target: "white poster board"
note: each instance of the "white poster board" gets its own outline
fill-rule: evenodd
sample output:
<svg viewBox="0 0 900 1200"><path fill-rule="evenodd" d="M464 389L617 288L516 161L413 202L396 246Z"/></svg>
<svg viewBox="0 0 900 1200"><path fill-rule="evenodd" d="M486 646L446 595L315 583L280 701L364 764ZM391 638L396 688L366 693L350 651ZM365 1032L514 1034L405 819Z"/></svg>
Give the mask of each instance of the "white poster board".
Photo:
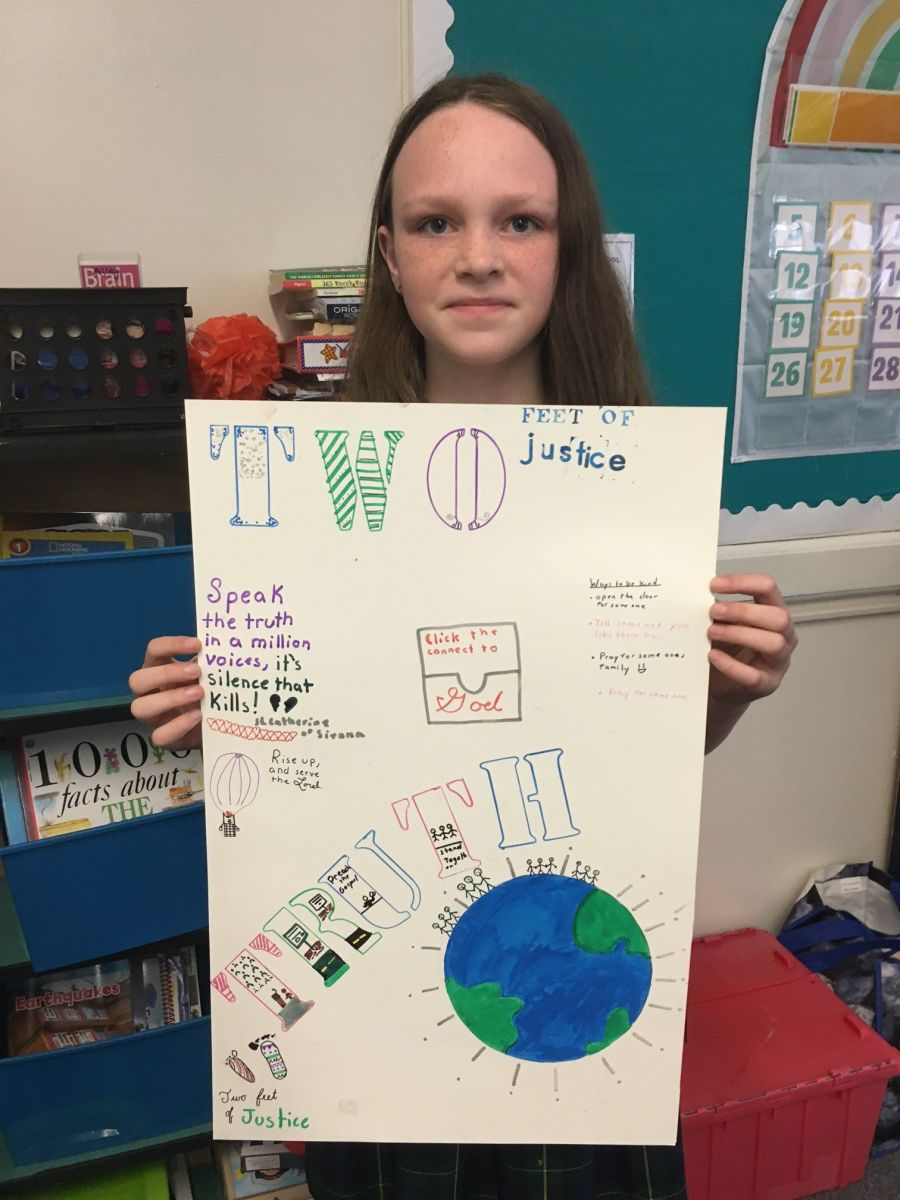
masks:
<svg viewBox="0 0 900 1200"><path fill-rule="evenodd" d="M707 687L708 582L714 573L724 411L704 409L568 409L188 401L188 432L199 631L202 638L213 1027L214 1136L347 1141L673 1143L675 1136L685 997L690 947Z"/></svg>

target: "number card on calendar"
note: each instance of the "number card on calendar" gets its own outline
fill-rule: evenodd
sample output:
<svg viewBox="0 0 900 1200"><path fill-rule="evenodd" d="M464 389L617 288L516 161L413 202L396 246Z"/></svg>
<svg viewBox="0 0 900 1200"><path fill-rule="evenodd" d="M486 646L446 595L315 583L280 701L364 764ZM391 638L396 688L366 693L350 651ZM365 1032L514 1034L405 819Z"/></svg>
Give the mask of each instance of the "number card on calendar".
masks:
<svg viewBox="0 0 900 1200"><path fill-rule="evenodd" d="M853 391L853 349L819 349L815 351L813 371L813 395L817 397L843 395Z"/></svg>
<svg viewBox="0 0 900 1200"><path fill-rule="evenodd" d="M766 376L765 394L767 398L786 398L803 396L806 386L807 352L774 352L769 355Z"/></svg>
<svg viewBox="0 0 900 1200"><path fill-rule="evenodd" d="M881 263L876 286L876 293L878 297L900 299L900 251L885 253L881 256Z"/></svg>
<svg viewBox="0 0 900 1200"><path fill-rule="evenodd" d="M847 300L833 299L824 301L822 308L821 326L819 340L820 347L828 349L849 347L854 349L860 345L862 335L865 304L863 300Z"/></svg>
<svg viewBox="0 0 900 1200"><path fill-rule="evenodd" d="M900 300L886 299L878 299L876 306L872 338L873 346L892 345L900 344Z"/></svg>
<svg viewBox="0 0 900 1200"><path fill-rule="evenodd" d="M835 251L832 256L830 280L830 298L841 300L866 300L871 294L872 280L873 254L869 251Z"/></svg>
<svg viewBox="0 0 900 1200"><path fill-rule="evenodd" d="M776 254L782 250L801 252L815 252L818 208L817 204L788 204L782 203L776 205L776 214L772 237L772 246Z"/></svg>
<svg viewBox="0 0 900 1200"><path fill-rule="evenodd" d="M882 252L900 252L900 203L885 205L883 211L881 233L878 244L879 248Z"/></svg>
<svg viewBox="0 0 900 1200"><path fill-rule="evenodd" d="M814 301L780 301L773 304L773 326L771 336L771 346L773 350L808 350L811 344L814 308Z"/></svg>
<svg viewBox="0 0 900 1200"><path fill-rule="evenodd" d="M890 347L877 347L873 352L868 386L871 392L887 392L896 391L900 385L900 344Z"/></svg>
<svg viewBox="0 0 900 1200"><path fill-rule="evenodd" d="M873 242L872 211L874 206L871 202L836 202L831 204L831 214L828 232L827 247L829 253L848 251L867 251L871 249Z"/></svg>
<svg viewBox="0 0 900 1200"><path fill-rule="evenodd" d="M777 277L775 293L779 300L812 301L815 297L819 258L818 253L809 253L784 250L777 255Z"/></svg>

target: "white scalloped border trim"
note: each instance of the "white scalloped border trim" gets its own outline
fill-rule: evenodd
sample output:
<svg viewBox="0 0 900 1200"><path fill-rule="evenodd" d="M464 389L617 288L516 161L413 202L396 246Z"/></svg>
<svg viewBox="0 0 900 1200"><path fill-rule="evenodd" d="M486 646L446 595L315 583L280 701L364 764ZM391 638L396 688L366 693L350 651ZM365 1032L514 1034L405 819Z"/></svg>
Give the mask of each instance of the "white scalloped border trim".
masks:
<svg viewBox="0 0 900 1200"><path fill-rule="evenodd" d="M865 503L853 498L840 505L828 500L812 507L801 502L787 509L774 505L760 511L748 506L736 515L724 509L720 512L719 545L730 545L798 538L870 532L886 532L900 529L900 493L886 500L876 496Z"/></svg>
<svg viewBox="0 0 900 1200"><path fill-rule="evenodd" d="M410 0L412 31L411 37L413 97L418 96L431 84L446 76L453 65L453 56L447 44L446 35L454 20L454 14L450 0Z"/></svg>

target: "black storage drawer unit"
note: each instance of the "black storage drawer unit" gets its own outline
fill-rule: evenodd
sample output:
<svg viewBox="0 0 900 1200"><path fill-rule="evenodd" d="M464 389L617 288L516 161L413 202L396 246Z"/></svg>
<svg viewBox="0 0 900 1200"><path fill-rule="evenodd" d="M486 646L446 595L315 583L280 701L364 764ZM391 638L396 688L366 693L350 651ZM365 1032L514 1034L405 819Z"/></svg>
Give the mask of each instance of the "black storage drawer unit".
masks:
<svg viewBox="0 0 900 1200"><path fill-rule="evenodd" d="M183 422L183 402L189 391L185 320L192 313L186 302L187 288L65 289L0 289L0 433L14 434L79 429L177 426Z"/></svg>

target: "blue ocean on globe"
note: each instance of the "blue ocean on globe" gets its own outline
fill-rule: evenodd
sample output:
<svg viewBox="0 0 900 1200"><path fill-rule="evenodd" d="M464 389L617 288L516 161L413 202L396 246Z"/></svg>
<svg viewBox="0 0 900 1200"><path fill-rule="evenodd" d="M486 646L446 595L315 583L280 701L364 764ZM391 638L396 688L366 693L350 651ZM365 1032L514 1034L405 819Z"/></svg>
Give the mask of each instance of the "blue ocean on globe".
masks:
<svg viewBox="0 0 900 1200"><path fill-rule="evenodd" d="M473 1034L486 1045L518 1059L542 1062L570 1061L603 1050L630 1029L645 1006L652 979L652 962L645 936L630 911L614 897L584 881L563 876L521 876L498 885L476 900L463 914L451 932L444 960L445 985L456 1013Z"/></svg>

